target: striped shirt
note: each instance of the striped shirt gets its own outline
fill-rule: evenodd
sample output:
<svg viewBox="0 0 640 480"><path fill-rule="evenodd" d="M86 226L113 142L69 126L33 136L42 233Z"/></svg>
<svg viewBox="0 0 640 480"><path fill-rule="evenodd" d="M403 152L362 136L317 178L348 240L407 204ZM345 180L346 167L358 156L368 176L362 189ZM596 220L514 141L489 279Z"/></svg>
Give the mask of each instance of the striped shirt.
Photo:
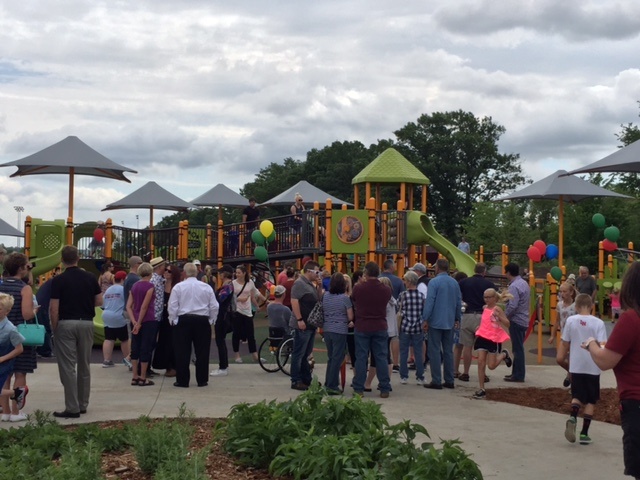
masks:
<svg viewBox="0 0 640 480"><path fill-rule="evenodd" d="M405 290L400 296L399 301L401 306L402 318L400 330L404 333L411 334L416 334L422 332L422 315L425 299L421 293L416 289Z"/></svg>
<svg viewBox="0 0 640 480"><path fill-rule="evenodd" d="M325 332L341 334L347 335L348 331L348 325L349 321L347 315L347 310L353 306L351 300L346 294L333 294L327 291L323 296L324 323L323 328Z"/></svg>

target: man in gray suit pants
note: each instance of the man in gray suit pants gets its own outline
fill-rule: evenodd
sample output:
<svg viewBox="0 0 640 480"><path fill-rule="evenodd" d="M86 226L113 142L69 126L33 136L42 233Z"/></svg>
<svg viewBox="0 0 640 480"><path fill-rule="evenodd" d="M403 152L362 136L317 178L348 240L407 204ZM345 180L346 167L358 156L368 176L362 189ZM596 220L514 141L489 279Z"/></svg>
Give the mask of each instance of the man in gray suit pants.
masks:
<svg viewBox="0 0 640 480"><path fill-rule="evenodd" d="M62 250L61 260L65 269L63 273L52 279L49 312L59 373L65 396L65 411L54 412L54 417L65 418L77 418L87 410L90 393L90 359L93 342L93 320L96 306L101 306L103 302L101 289L95 276L78 267L79 254L75 246L67 245Z"/></svg>

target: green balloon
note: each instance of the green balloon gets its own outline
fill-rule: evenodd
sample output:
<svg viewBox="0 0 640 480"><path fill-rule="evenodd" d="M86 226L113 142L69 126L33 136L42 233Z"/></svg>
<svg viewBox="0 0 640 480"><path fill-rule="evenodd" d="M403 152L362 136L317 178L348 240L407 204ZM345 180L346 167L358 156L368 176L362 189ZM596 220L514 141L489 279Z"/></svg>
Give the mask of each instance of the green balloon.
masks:
<svg viewBox="0 0 640 480"><path fill-rule="evenodd" d="M263 234L258 230L254 230L251 235L251 238L254 243L262 247L265 243L265 238Z"/></svg>
<svg viewBox="0 0 640 480"><path fill-rule="evenodd" d="M611 227L607 227L604 231L604 237L612 242L617 242L617 241L620 237L620 231L618 228L614 226L609 226Z"/></svg>
<svg viewBox="0 0 640 480"><path fill-rule="evenodd" d="M552 277L553 278L557 281L559 282L561 280L562 276L562 271L560 267L555 266L551 268L550 273Z"/></svg>
<svg viewBox="0 0 640 480"><path fill-rule="evenodd" d="M265 247L261 246L257 246L254 250L254 255L258 261L266 262L268 257L268 253Z"/></svg>
<svg viewBox="0 0 640 480"><path fill-rule="evenodd" d="M598 228L603 228L605 225L605 217L601 213L597 213L593 215L592 220L593 224Z"/></svg>
<svg viewBox="0 0 640 480"><path fill-rule="evenodd" d="M268 243L272 243L275 239L276 238L276 234L275 229L268 237L266 240Z"/></svg>

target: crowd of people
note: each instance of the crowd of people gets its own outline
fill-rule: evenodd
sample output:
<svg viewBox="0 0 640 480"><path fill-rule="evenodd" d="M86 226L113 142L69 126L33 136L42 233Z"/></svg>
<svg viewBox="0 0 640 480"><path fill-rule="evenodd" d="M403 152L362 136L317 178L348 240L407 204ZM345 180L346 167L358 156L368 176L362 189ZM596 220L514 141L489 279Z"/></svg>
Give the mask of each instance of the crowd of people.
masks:
<svg viewBox="0 0 640 480"><path fill-rule="evenodd" d="M255 312L266 305L271 338L293 335L291 362L291 389L306 390L312 382L311 358L318 325L310 319L319 303L322 307L322 333L327 352L327 367L323 385L329 395L344 394L339 373L346 360L354 368L350 387L357 396L372 391L375 377L380 398L389 398L395 373L401 386L409 383L410 371L414 370L416 384L432 390L456 387L455 382L470 382L472 351L477 351L477 389L473 398L486 398L487 369L494 370L502 361L512 372L503 379L508 382L525 382L524 341L530 318L530 290L516 263L507 264L504 271L509 286L502 291L486 277L486 265L478 263L472 276L451 275L448 260L440 258L435 265L435 275L430 279L425 266L418 262L399 279L394 261L389 258L381 267L373 261L351 275L330 273L313 260L307 261L299 272L289 263L271 286L260 276L254 279L243 265L220 268L218 286L211 269L203 270L198 260L180 266L156 257L147 262L136 256L129 258L129 273L113 271L113 264L106 262L99 279L78 267L78 248L66 245L61 254L62 271L40 286L37 299L30 286L28 257L16 252L3 259L4 273L0 289L0 368L2 421L18 422L26 419L27 375L36 371L38 354L55 356L64 393L64 409L53 413L58 418L77 418L88 411L91 387L90 358L93 344L95 307L102 306L104 323L103 368L113 367L114 342L119 341L133 386L154 386L152 367L164 371L166 377L175 377L174 387L189 388L193 362L197 387L207 387L209 378L229 375L229 358L226 339L230 333L235 363L243 363L239 344L245 342L254 361L258 361L254 325ZM585 266L559 286L558 318L549 342L558 336L557 363L568 372L563 385L571 388L571 406L564 435L569 442L591 443L589 428L599 394L600 371L613 369L619 385L626 474L638 477L640 470L640 391L637 373L640 369L640 263L633 263L628 270L613 303L618 324L608 340L603 321L592 315L596 285ZM52 334L40 348L25 346L16 326L33 319L45 305L40 315ZM219 367L209 372L211 338L215 338ZM577 416L583 410L582 430L577 434ZM512 352L502 346L510 340ZM425 379L428 365L430 380Z"/></svg>

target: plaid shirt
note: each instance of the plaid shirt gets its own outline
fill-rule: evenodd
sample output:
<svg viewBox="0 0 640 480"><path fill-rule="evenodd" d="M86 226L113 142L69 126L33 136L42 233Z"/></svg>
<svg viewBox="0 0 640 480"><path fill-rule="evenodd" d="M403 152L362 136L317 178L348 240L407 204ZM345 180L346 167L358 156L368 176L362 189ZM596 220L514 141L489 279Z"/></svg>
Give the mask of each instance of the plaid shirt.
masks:
<svg viewBox="0 0 640 480"><path fill-rule="evenodd" d="M408 290L402 293L399 298L399 302L401 306L402 319L400 331L407 334L419 334L422 330L422 313L425 301L425 297L416 289Z"/></svg>

